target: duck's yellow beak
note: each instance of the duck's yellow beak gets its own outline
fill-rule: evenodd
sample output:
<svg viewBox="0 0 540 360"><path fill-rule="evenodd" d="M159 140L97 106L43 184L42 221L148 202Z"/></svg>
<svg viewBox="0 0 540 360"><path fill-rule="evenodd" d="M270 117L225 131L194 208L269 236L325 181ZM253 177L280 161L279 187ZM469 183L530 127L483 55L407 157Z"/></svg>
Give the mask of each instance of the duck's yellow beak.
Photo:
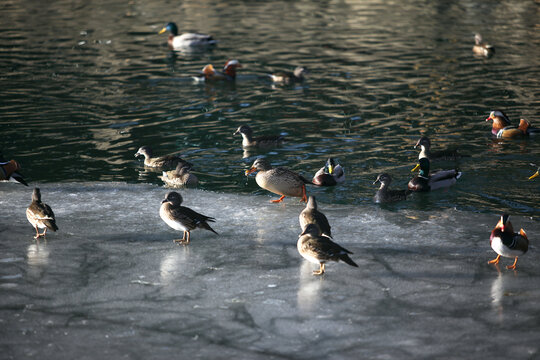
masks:
<svg viewBox="0 0 540 360"><path fill-rule="evenodd" d="M412 172L416 171L420 166L420 164L418 164L410 171Z"/></svg>
<svg viewBox="0 0 540 360"><path fill-rule="evenodd" d="M538 171L536 171L533 175L528 178L530 180L531 180L539 176L540 176L540 172Z"/></svg>
<svg viewBox="0 0 540 360"><path fill-rule="evenodd" d="M329 174L333 174L334 170L334 168L331 164L330 166L329 164L328 169Z"/></svg>
<svg viewBox="0 0 540 360"><path fill-rule="evenodd" d="M245 174L246 176L256 171L257 169L254 167L250 168L250 169L245 171Z"/></svg>
<svg viewBox="0 0 540 360"><path fill-rule="evenodd" d="M160 30L158 34L161 34L167 31L165 27L164 28Z"/></svg>

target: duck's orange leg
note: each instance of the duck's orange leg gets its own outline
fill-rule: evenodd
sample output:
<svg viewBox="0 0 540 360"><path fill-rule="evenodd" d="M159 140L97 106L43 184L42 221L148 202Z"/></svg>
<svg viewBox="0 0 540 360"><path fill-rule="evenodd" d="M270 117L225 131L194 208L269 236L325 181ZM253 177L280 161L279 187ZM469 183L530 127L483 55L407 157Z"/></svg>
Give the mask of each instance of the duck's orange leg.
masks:
<svg viewBox="0 0 540 360"><path fill-rule="evenodd" d="M501 255L498 255L495 259L488 261L488 264L498 264L500 260Z"/></svg>
<svg viewBox="0 0 540 360"><path fill-rule="evenodd" d="M279 199L275 200L271 200L272 203L277 203L282 202L285 197L285 195L282 195Z"/></svg>
<svg viewBox="0 0 540 360"><path fill-rule="evenodd" d="M516 255L514 263L511 265L507 266L507 269L514 269L516 268L517 260L518 262L518 258Z"/></svg>
<svg viewBox="0 0 540 360"><path fill-rule="evenodd" d="M307 200L306 188L305 185L302 185L302 195L301 202L307 202L308 198Z"/></svg>
<svg viewBox="0 0 540 360"><path fill-rule="evenodd" d="M35 227L36 232L36 236L33 237L36 239L38 239L41 235L39 232L37 225Z"/></svg>
<svg viewBox="0 0 540 360"><path fill-rule="evenodd" d="M320 275L324 274L325 270L325 265L324 263L320 263L320 269L317 271L313 271L313 275Z"/></svg>
<svg viewBox="0 0 540 360"><path fill-rule="evenodd" d="M173 240L175 243L182 244L186 245L185 244L189 243L189 232L184 231L182 239L177 239ZM187 237L187 241L186 238L186 232L188 236Z"/></svg>

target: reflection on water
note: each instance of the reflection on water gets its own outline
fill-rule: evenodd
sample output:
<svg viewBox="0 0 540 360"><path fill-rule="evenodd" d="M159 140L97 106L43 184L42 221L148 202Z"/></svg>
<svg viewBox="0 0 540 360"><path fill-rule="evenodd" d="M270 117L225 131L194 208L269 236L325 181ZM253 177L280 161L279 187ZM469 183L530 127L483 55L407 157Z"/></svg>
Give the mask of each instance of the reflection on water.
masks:
<svg viewBox="0 0 540 360"><path fill-rule="evenodd" d="M63 2L33 4L31 14L20 1L3 8L0 30L0 66L3 84L0 88L0 125L5 155L17 158L30 182L83 181L162 182L151 173L139 178L139 165L131 156L141 144L153 145L157 154L182 151L200 174L201 188L247 194L259 190L255 182L242 183L242 166L260 155L268 156L272 164L286 166L303 174L313 174L329 155L337 157L348 170L348 181L336 189L312 189L322 202L359 203L370 202L375 191L369 183L382 171L392 173L395 188L403 188L411 176L408 171L418 155L413 146L420 134L429 136L435 148L457 145L469 158L440 165L446 167L458 166L465 175L450 196L432 196L428 206L495 212L507 210L536 216L539 204L530 196L538 191L538 183L525 181L529 162L539 162L540 142L535 140L492 142L486 116L492 109L503 109L512 119L527 118L537 122L538 64L533 59L540 58L540 36L535 2L486 3L468 0L457 3L413 0L401 5L397 13L393 3L380 0L327 2L295 1L235 2L184 2L172 11L161 2L122 2L115 0L106 3L90 1L79 7ZM214 35L220 42L212 52L191 54L171 54L158 30L168 21L181 21L180 31L196 30ZM287 133L288 143L270 151L244 151L232 133L243 122L256 127L258 133ZM219 67L234 56L244 65L235 84L195 84L192 79L207 62ZM312 70L303 86L273 86L264 74L293 68L299 64ZM479 32L497 48L497 54L489 60L472 56L473 33ZM273 16L276 8L282 9L279 17Z"/></svg>
<svg viewBox="0 0 540 360"><path fill-rule="evenodd" d="M41 279L44 273L47 269L49 261L49 250L46 241L39 241L29 245L27 249L27 276L32 279L37 280Z"/></svg>

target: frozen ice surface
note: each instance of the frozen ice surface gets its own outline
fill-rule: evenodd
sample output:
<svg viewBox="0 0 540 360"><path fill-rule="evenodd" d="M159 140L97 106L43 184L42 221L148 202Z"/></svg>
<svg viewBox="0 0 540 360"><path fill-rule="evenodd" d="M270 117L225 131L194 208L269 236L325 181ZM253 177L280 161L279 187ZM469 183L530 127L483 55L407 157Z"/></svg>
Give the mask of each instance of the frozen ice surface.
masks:
<svg viewBox="0 0 540 360"><path fill-rule="evenodd" d="M449 209L432 212L383 209L375 205L354 206L319 203L319 207L328 217L337 242L355 253L350 257L360 266L356 269L343 263L329 263L324 277L315 277L310 273L318 267L302 259L295 247L300 230L297 217L303 207L296 199L287 198L284 204L270 204L270 197L206 192L194 189L181 190L186 205L218 220L212 225L220 236L204 230L193 231L189 247L175 245L172 240L181 236L159 219L158 210L166 189L148 185L79 183L41 184L43 200L54 209L60 230L37 243L24 212L31 200L31 188L0 182L0 359L38 358L43 359L165 359L176 358L231 359L301 359L324 358L401 359L464 358L527 359L540 357L540 264L537 253L540 230L538 220L512 215L514 227L526 229L532 242L529 252L519 260L516 272L505 268L512 260L504 258L499 268L486 263L495 256L489 245L489 233L498 220L498 214L469 213Z"/></svg>

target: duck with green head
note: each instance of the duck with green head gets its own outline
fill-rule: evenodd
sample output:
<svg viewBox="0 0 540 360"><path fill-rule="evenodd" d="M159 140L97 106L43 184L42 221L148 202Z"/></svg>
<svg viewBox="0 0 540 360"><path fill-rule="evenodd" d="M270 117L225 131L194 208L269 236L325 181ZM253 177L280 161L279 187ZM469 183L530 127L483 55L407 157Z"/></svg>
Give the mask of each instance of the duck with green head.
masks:
<svg viewBox="0 0 540 360"><path fill-rule="evenodd" d="M457 179L460 179L462 173L457 170L443 170L430 174L430 160L426 157L419 159L418 165L411 171L415 171L419 167L420 169L419 174L409 181L408 185L408 189L415 192L423 192L432 191L441 188L449 187L456 183Z"/></svg>
<svg viewBox="0 0 540 360"><path fill-rule="evenodd" d="M203 50L212 46L218 42L209 35L197 33L186 33L179 35L177 26L174 22L170 22L164 26L158 34L169 33L168 38L168 45L171 50L177 50L181 51L192 50Z"/></svg>

